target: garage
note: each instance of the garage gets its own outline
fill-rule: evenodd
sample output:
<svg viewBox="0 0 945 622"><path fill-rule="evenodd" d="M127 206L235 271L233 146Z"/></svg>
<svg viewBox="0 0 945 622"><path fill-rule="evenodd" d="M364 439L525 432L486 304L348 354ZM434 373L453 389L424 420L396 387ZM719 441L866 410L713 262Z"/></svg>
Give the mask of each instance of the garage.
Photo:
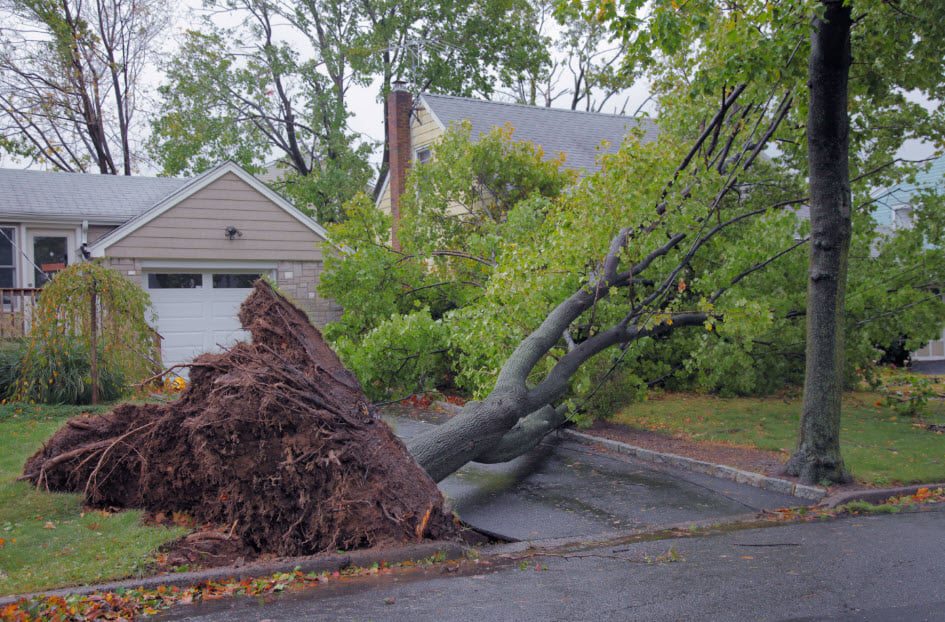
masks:
<svg viewBox="0 0 945 622"><path fill-rule="evenodd" d="M271 276L271 270L242 271L217 269L176 269L178 270L159 269L143 272L142 280L150 296L156 316L155 328L162 337L162 356L165 366L187 363L201 353L218 351L248 337L248 333L241 328L237 315L240 305L250 292L253 282L264 274Z"/></svg>
<svg viewBox="0 0 945 622"><path fill-rule="evenodd" d="M340 306L318 294L318 287L323 267L323 252L336 252L323 228L241 167L228 162L189 180L180 180L163 199L123 224L103 234L83 225L83 236L96 240L84 250L148 291L156 317L153 325L162 338L162 359L166 366L188 363L199 353L218 351L246 337L237 317L240 306L261 274L271 278L279 291L305 312L313 323L320 327L341 315ZM127 194L109 195L105 187L98 193L118 206L128 202Z"/></svg>

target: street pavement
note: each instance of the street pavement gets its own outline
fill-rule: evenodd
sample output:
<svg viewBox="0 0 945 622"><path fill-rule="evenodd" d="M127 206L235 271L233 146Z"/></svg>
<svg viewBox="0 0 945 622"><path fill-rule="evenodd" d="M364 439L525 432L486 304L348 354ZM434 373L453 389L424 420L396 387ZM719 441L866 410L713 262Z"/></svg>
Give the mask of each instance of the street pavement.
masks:
<svg viewBox="0 0 945 622"><path fill-rule="evenodd" d="M522 620L606 622L612 620L787 621L816 620L853 621L945 621L945 511L928 511L731 531L719 535L655 541L492 563L466 562L453 572L444 565L376 577L331 582L306 591L282 595L269 600L235 599L179 607L161 616L159 620L197 620L201 622L319 620L409 620L413 622L440 620L484 622Z"/></svg>
<svg viewBox="0 0 945 622"><path fill-rule="evenodd" d="M624 455L595 450L583 444L556 439L552 439L528 454L508 463L493 465L470 464L440 484L441 489L464 521L478 530L511 541L599 535L632 529L650 529L663 525L719 519L782 507L810 504L810 501L700 474L669 468L659 468ZM434 424L403 418L388 418L399 436L408 438Z"/></svg>

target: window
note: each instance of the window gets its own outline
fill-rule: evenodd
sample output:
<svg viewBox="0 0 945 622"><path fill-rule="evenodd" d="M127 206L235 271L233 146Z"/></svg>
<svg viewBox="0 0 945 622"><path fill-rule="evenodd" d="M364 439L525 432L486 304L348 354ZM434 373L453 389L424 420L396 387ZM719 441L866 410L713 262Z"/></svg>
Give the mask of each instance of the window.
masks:
<svg viewBox="0 0 945 622"><path fill-rule="evenodd" d="M432 159L432 152L430 147L421 147L416 152L416 158L418 162L422 164L427 162Z"/></svg>
<svg viewBox="0 0 945 622"><path fill-rule="evenodd" d="M66 267L68 263L68 239L63 236L34 236L33 241L34 263L35 261L34 274L36 286L41 287L51 280L52 276Z"/></svg>
<svg viewBox="0 0 945 622"><path fill-rule="evenodd" d="M896 229L909 229L912 225L912 210L911 206L902 206L894 208L894 215L893 224Z"/></svg>
<svg viewBox="0 0 945 622"><path fill-rule="evenodd" d="M213 284L213 288L217 289L221 288L236 289L247 289L252 287L254 282L262 276L258 273L240 273L236 274L228 273L212 274Z"/></svg>
<svg viewBox="0 0 945 622"><path fill-rule="evenodd" d="M0 227L0 288L11 288L15 287L15 268L14 255L15 229L12 227Z"/></svg>
<svg viewBox="0 0 945 622"><path fill-rule="evenodd" d="M203 287L203 275L199 273L150 273L148 276L148 285L149 289L186 289L199 288Z"/></svg>

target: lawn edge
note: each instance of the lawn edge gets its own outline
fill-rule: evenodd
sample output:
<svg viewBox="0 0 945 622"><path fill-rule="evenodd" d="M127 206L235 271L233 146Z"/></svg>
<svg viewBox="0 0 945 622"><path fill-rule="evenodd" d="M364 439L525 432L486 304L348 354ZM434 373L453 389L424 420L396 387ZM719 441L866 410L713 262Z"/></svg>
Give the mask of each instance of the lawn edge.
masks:
<svg viewBox="0 0 945 622"><path fill-rule="evenodd" d="M914 495L919 490L925 488L932 489L945 488L945 482L938 483L916 484L900 487L858 490L839 492L828 496L821 501L818 506L831 509L855 501L862 501L875 504L884 502L891 497Z"/></svg>
<svg viewBox="0 0 945 622"><path fill-rule="evenodd" d="M13 595L0 596L0 607L20 600L46 596L86 595L121 590L157 588L161 586L172 587L186 587L208 582L232 580L240 581L274 574L299 570L304 573L316 573L340 571L352 567L366 567L382 562L393 564L409 561L417 562L436 556L442 556L448 559L462 559L475 550L458 542L436 541L391 548L374 548L352 551L341 554L327 554L286 558L237 566L230 565L189 572L166 574L87 585L51 589Z"/></svg>

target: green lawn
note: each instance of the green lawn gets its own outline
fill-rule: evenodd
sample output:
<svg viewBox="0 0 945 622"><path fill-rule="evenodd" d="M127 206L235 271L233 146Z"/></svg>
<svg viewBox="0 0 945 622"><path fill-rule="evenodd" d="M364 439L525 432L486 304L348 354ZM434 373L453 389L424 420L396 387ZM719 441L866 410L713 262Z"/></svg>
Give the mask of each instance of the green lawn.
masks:
<svg viewBox="0 0 945 622"><path fill-rule="evenodd" d="M0 406L0 537L4 541L0 549L0 596L74 584L91 583L134 575L143 569L158 546L181 535L183 530L141 525L140 512L124 512L113 514L83 510L80 495L40 492L25 482L15 482L26 459L70 417L91 409L81 407L10 404Z"/></svg>
<svg viewBox="0 0 945 622"><path fill-rule="evenodd" d="M736 398L728 399L686 394L669 394L624 407L613 416L611 422L701 440L707 440L777 451L790 451L795 445L800 411L800 398ZM889 408L876 405L881 398L874 393L856 392L845 396L841 435L842 452L847 467L859 482L882 486L901 483L945 482L945 436L924 430L919 421L893 414ZM922 422L945 424L945 402L930 402L929 410Z"/></svg>

